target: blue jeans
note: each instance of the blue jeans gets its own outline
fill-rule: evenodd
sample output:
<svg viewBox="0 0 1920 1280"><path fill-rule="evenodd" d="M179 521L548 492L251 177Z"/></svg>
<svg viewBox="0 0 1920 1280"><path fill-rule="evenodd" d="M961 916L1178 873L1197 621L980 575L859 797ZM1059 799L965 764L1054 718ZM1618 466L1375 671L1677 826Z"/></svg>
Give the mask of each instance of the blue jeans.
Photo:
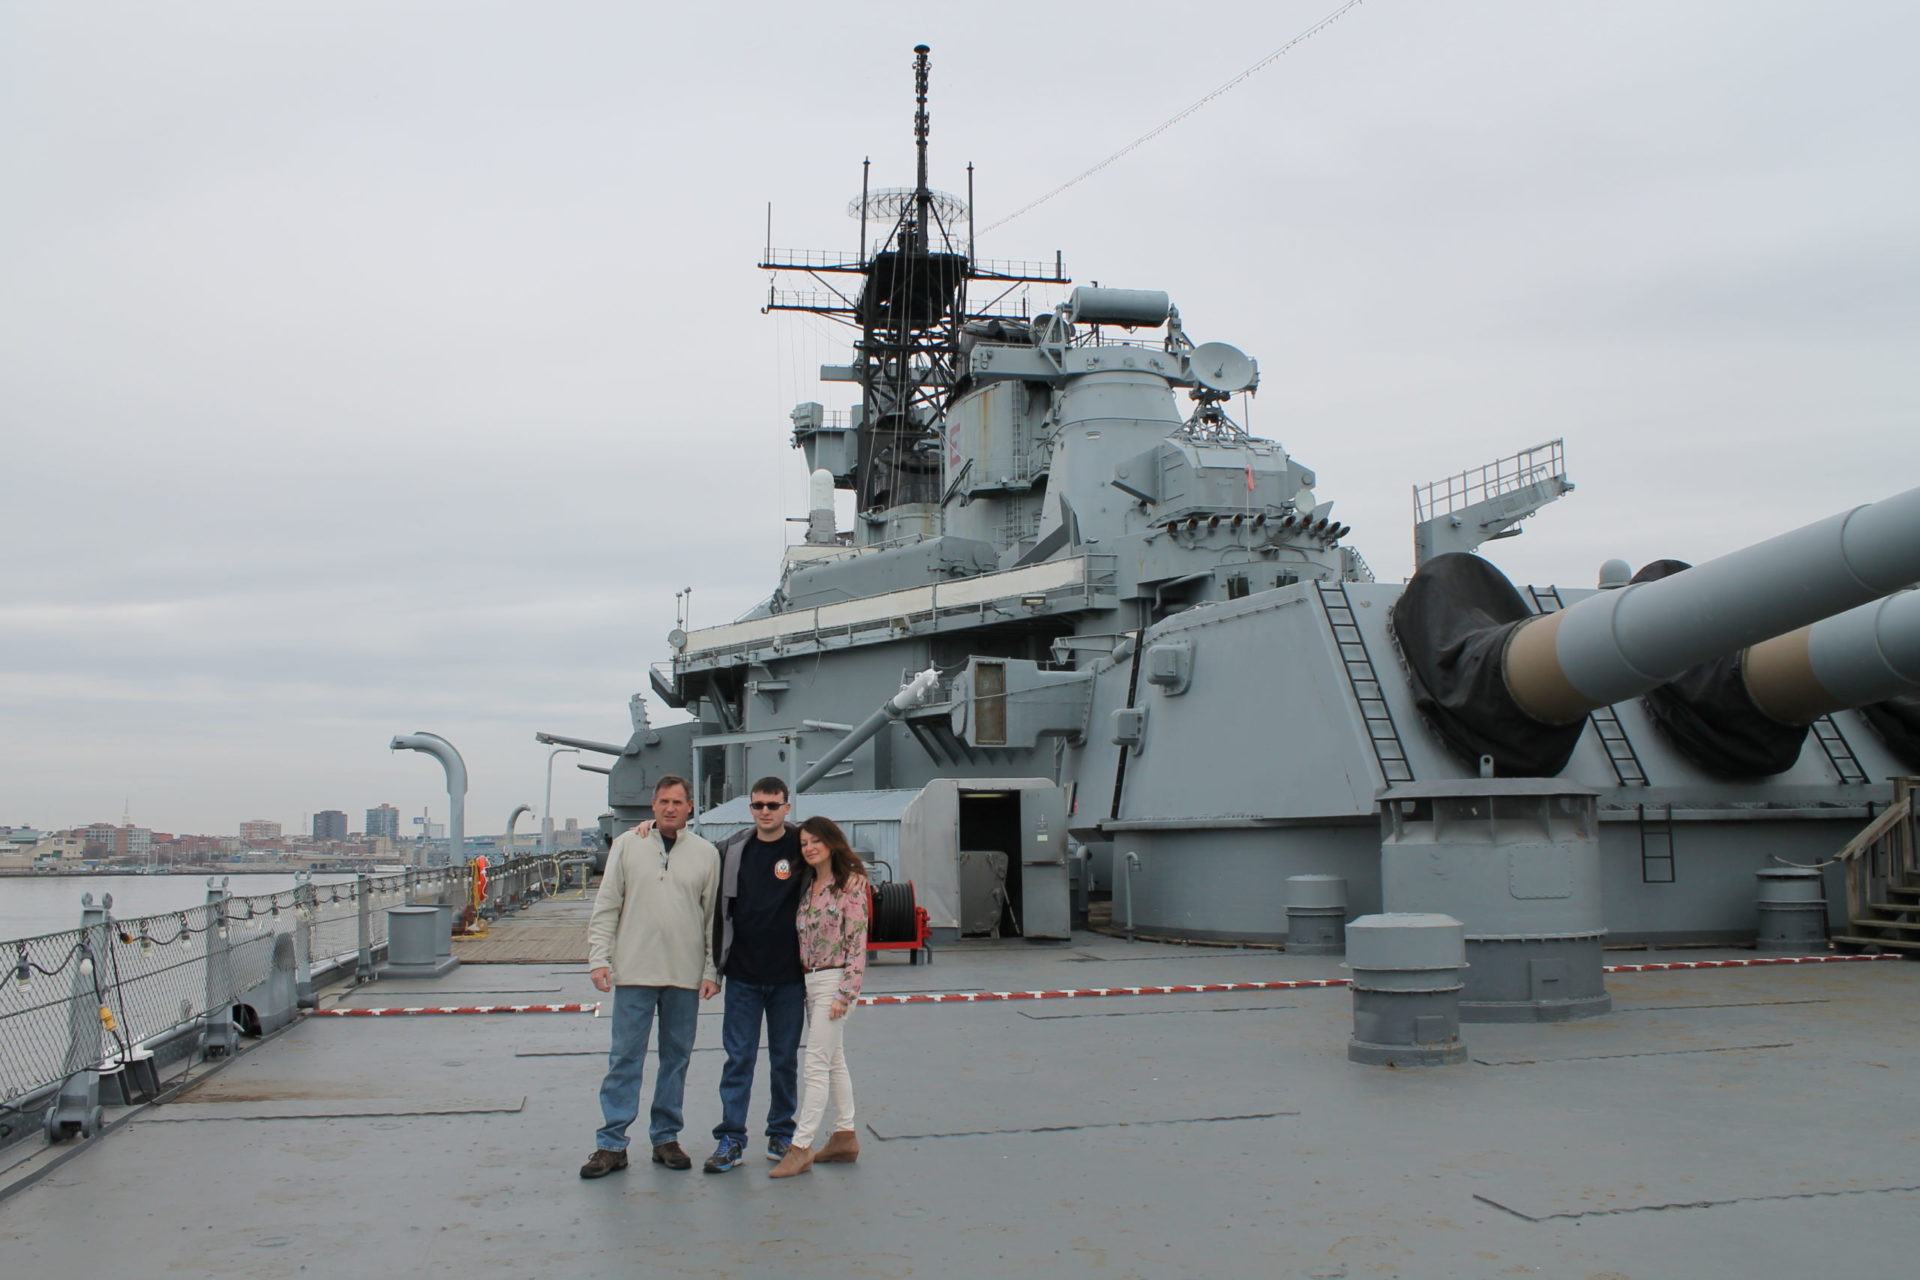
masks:
<svg viewBox="0 0 1920 1280"><path fill-rule="evenodd" d="M769 1139L789 1140L794 1132L799 1044L805 1016L805 983L754 984L727 977L724 986L723 1043L726 1056L720 1087L723 1117L713 1132L716 1139L731 1137L745 1143L747 1120L763 1017L768 1041L770 1100L767 1129Z"/></svg>
<svg viewBox="0 0 1920 1280"><path fill-rule="evenodd" d="M659 1017L659 1060L650 1118L650 1142L656 1146L676 1139L683 1124L682 1105L686 1073L695 1038L699 1002L696 990L676 987L616 985L609 1066L599 1094L605 1123L596 1133L597 1148L623 1152L628 1146L627 1129L636 1118L649 1037L657 1009Z"/></svg>

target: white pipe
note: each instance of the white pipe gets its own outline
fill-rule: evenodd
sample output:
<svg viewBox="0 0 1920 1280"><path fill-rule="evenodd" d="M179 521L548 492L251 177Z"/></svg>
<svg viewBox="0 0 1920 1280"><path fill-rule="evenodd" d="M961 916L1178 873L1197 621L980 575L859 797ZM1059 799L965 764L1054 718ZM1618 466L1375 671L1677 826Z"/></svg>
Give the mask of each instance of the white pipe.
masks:
<svg viewBox="0 0 1920 1280"><path fill-rule="evenodd" d="M391 750L408 749L421 751L434 756L442 765L446 775L449 800L448 836L451 861L464 859L464 804L467 788L467 773L461 756L450 742L436 734L421 732L393 737L390 746Z"/></svg>

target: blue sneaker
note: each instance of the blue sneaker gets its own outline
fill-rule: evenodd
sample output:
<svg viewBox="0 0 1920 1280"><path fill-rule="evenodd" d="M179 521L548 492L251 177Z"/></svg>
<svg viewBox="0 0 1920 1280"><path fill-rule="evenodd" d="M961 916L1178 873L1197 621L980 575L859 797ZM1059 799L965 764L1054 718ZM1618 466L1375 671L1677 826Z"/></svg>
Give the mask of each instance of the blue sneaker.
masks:
<svg viewBox="0 0 1920 1280"><path fill-rule="evenodd" d="M778 1162L784 1158L792 1145L790 1138L780 1137L770 1137L766 1157L769 1161Z"/></svg>
<svg viewBox="0 0 1920 1280"><path fill-rule="evenodd" d="M731 1137L722 1137L715 1151L704 1163L703 1168L706 1173L721 1173L738 1167L742 1162L744 1150L744 1142Z"/></svg>

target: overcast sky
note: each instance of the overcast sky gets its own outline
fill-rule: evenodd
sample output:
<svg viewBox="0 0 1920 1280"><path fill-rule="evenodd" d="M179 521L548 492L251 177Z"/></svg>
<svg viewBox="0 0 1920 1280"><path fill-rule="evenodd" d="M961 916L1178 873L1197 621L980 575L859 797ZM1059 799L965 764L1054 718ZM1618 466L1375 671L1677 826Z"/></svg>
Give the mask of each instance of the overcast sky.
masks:
<svg viewBox="0 0 1920 1280"><path fill-rule="evenodd" d="M1339 6L1339 0L1197 4L709 4L367 0L137 4L0 0L0 538L0 822L62 827L121 816L167 831L233 832L240 821L391 804L445 818L439 766L385 747L392 734L428 729L456 742L472 773L467 830L498 831L513 804L542 802L545 730L624 741L627 698L665 654L676 589L693 584L693 624L724 622L767 593L806 487L785 414L796 400L847 401L811 370L844 357L843 335L821 320L759 316L768 201L778 246L847 249L863 156L880 186L911 183L911 46L932 45L934 185L963 193L971 160L982 227L1124 146ZM1264 382L1247 423L1311 466L1383 580L1411 571L1409 486L1562 435L1578 490L1488 553L1519 580L1587 585L1605 557L1702 559L1919 482L1920 8L1893 0L1372 0L1128 158L980 240L981 257L1064 259L1076 280L1170 291L1195 341L1229 340L1261 360ZM554 812L589 819L603 808L603 780L559 759Z"/></svg>

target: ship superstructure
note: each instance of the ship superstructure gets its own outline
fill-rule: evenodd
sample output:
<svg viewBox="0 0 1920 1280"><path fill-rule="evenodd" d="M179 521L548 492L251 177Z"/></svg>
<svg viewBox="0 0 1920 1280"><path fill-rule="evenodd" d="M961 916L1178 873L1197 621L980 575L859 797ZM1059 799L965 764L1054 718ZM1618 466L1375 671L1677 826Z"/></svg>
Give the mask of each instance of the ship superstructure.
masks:
<svg viewBox="0 0 1920 1280"><path fill-rule="evenodd" d="M651 670L652 694L691 719L655 727L636 694L627 744L586 744L611 754L610 823L644 817L656 777L688 774L713 825L733 823L748 783L767 774L793 779L819 812L860 813L868 848L918 880L937 933L1065 934L1071 880L1112 887L1140 927L1166 936L1284 940L1286 881L1304 873L1345 880L1355 913L1380 909L1381 804L1392 788L1502 775L1554 776L1599 794L1607 926L1616 939L1729 941L1753 936L1752 875L1775 859L1820 863L1890 798L1889 775L1920 768L1909 739L1876 731L1850 709L1872 702L1880 719L1920 684L1912 654L1854 670L1843 697L1802 699L1761 772L1699 753L1663 707L1695 663L1720 662L1742 690L1748 645L1898 590L1920 576L1920 497L1902 494L1849 527L1878 529L1868 558L1809 533L1772 568L1764 551L1732 579L1705 565L1693 583L1724 582L1729 622L1679 640L1689 590L1655 592L1610 569L1619 600L1658 611L1643 655L1561 654L1567 680L1606 668L1605 694L1531 724L1501 665L1510 628L1541 615L1611 608L1593 589L1513 588L1470 552L1571 488L1558 441L1420 502L1420 608L1402 608L1403 587L1375 582L1308 466L1235 423L1233 405L1259 388L1258 364L1231 344L1196 340L1166 292L1076 286L1054 307L1033 307L1022 287L1070 285L1061 262L993 263L974 256L968 203L928 187L928 50L915 50L915 185L860 194L858 254L768 251L760 265L819 287L770 291L767 309L828 315L856 332L851 362L821 372L859 391L843 419L811 401L794 409L792 439L813 478L804 539L788 549L776 589L737 621L670 635L671 657ZM1476 746L1509 713L1551 749L1530 753ZM1491 653L1483 690L1442 680L1474 644ZM1911 592L1868 630L1918 633ZM1593 630L1543 619L1522 649ZM852 528L837 527L835 493L853 495ZM1448 585L1497 577L1480 595Z"/></svg>

